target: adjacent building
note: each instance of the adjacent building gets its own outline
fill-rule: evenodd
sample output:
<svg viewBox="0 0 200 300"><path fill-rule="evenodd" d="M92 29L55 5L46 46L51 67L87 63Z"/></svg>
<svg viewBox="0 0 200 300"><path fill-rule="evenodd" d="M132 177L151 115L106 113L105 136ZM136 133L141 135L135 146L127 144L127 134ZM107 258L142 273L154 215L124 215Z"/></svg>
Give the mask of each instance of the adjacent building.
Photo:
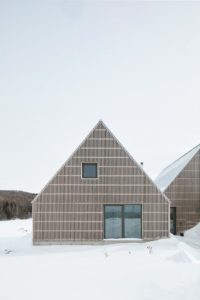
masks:
<svg viewBox="0 0 200 300"><path fill-rule="evenodd" d="M36 197L33 201L32 205L33 225L33 244L92 243L119 240L135 239L140 240L151 240L169 237L170 203L168 199L151 180L144 171L141 165L136 162L101 120L98 123L78 148L53 177L40 193Z"/></svg>
<svg viewBox="0 0 200 300"><path fill-rule="evenodd" d="M155 181L157 185L165 194L169 198L171 202L171 213L170 222L171 232L174 234L182 234L185 230L189 229L197 224L200 220L200 145L197 146L178 159L162 171Z"/></svg>

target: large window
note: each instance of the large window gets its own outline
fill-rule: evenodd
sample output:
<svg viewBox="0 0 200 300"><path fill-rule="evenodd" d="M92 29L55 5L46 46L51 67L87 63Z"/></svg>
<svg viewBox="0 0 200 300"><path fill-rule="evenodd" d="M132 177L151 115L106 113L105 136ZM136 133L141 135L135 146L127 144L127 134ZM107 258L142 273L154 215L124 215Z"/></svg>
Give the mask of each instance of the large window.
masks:
<svg viewBox="0 0 200 300"><path fill-rule="evenodd" d="M82 166L82 178L97 178L97 163L83 163Z"/></svg>
<svg viewBox="0 0 200 300"><path fill-rule="evenodd" d="M107 238L141 238L142 224L142 209L141 205L136 204L132 204L130 205L105 205L104 210L104 237Z"/></svg>

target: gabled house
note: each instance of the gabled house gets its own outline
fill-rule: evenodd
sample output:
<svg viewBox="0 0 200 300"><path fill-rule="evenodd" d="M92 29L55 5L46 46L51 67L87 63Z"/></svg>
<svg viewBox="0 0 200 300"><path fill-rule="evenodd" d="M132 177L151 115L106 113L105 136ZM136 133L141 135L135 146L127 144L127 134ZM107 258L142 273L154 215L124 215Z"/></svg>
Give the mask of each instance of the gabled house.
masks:
<svg viewBox="0 0 200 300"><path fill-rule="evenodd" d="M169 198L171 202L171 213L170 222L171 232L174 234L181 234L185 231L196 225L200 220L200 145L198 145L178 159L162 171L155 181L157 185L165 194Z"/></svg>
<svg viewBox="0 0 200 300"><path fill-rule="evenodd" d="M32 205L33 227L33 244L40 244L90 243L118 240L136 239L141 240L152 240L160 238L165 238L169 236L169 212L170 206L169 201L165 195L161 192L147 175L141 166L130 155L101 120L98 123L78 148L53 177L40 193L36 197L33 201Z"/></svg>

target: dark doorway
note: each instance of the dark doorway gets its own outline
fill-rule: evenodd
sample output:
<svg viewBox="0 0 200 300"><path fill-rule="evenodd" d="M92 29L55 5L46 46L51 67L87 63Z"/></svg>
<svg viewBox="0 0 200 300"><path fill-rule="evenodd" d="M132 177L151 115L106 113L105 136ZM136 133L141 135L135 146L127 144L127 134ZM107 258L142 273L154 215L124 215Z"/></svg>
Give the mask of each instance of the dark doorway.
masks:
<svg viewBox="0 0 200 300"><path fill-rule="evenodd" d="M171 207L170 210L170 232L175 235L176 235L176 207Z"/></svg>

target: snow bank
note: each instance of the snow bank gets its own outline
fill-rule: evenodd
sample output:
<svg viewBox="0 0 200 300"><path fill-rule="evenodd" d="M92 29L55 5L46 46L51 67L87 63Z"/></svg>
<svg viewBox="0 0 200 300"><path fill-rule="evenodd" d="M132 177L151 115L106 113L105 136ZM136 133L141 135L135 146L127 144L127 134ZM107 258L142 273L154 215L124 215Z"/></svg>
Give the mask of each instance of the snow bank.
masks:
<svg viewBox="0 0 200 300"><path fill-rule="evenodd" d="M199 241L200 243L200 223L196 225L196 226L189 230L184 233L185 237L191 239L196 240L194 241Z"/></svg>
<svg viewBox="0 0 200 300"><path fill-rule="evenodd" d="M192 257L189 255L188 254L186 251L182 250L178 250L177 253L166 259L173 261L177 263L190 263L194 261Z"/></svg>
<svg viewBox="0 0 200 300"><path fill-rule="evenodd" d="M32 231L32 219L26 219L24 220L18 219L14 220L12 220L0 221L0 238L5 237L11 237L22 236L26 233L28 232L31 233Z"/></svg>
<svg viewBox="0 0 200 300"><path fill-rule="evenodd" d="M31 220L16 220L14 221L0 222L0 272L1 300L8 300L53 300L57 299L62 300L80 300L84 299L91 300L134 300L195 300L200 299L200 265L197 256L200 250L192 244L184 243L184 238L180 239L174 237L169 239L145 243L116 244L103 246L32 246L31 239Z"/></svg>

